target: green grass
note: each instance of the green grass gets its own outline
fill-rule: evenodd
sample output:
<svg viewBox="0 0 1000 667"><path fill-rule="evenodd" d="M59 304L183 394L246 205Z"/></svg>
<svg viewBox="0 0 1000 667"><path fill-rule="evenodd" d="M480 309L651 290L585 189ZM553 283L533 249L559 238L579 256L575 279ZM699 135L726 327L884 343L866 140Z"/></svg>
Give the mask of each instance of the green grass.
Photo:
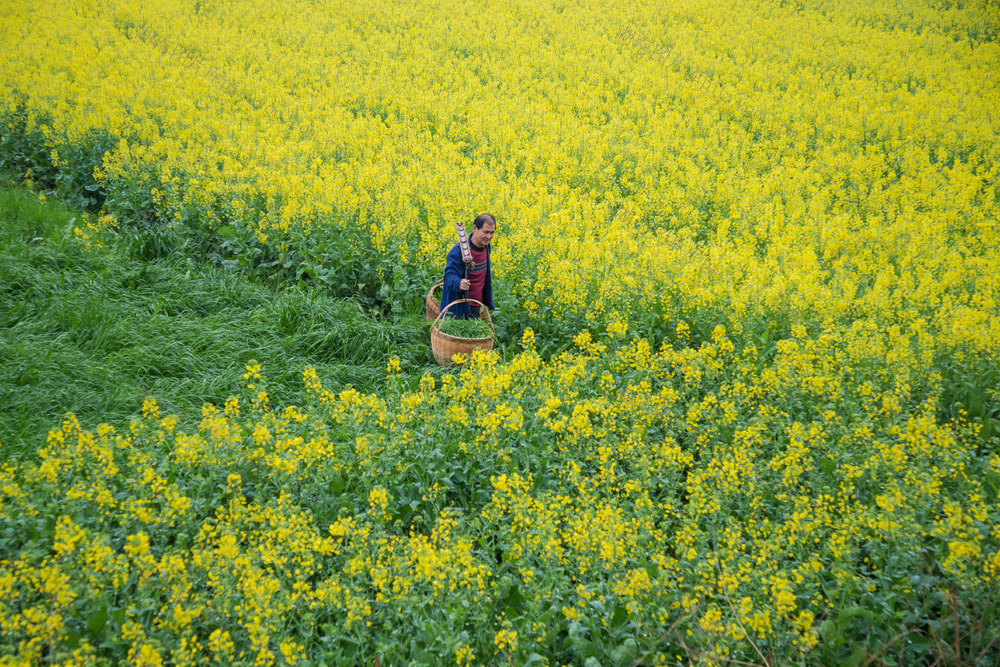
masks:
<svg viewBox="0 0 1000 667"><path fill-rule="evenodd" d="M263 364L269 391L285 404L302 401L301 370L312 364L328 387L351 386L368 392L382 387L386 363L391 356L398 356L411 377L433 368L426 323L415 317L389 323L373 318L355 302L300 288L279 289L254 283L197 258L178 253L147 261L130 258L126 251L135 244L109 242L104 249L86 249L73 238L72 229L82 215L53 199L41 203L37 194L15 185L5 176L0 187L0 461L36 449L67 412L74 412L87 428L105 421L122 425L139 413L144 398L152 394L166 411L189 415L206 402L220 403L241 389L245 364L254 359Z"/></svg>

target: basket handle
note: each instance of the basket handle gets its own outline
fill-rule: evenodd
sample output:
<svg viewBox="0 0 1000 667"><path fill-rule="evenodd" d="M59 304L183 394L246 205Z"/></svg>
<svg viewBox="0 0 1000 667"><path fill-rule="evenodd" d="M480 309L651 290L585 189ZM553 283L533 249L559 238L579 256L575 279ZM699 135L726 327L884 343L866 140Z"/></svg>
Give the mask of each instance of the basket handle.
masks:
<svg viewBox="0 0 1000 667"><path fill-rule="evenodd" d="M443 287L443 281L438 281L440 282L435 283L428 292L426 297L424 298L430 298L432 295L435 289L439 287Z"/></svg>
<svg viewBox="0 0 1000 667"><path fill-rule="evenodd" d="M478 304L487 315L487 320L490 325L494 339L496 336L495 327L493 323L492 318L489 313L489 309L481 302L477 300L469 298L464 298L453 301L445 306L441 311L438 316L432 324L432 330L436 324L440 331L440 326L439 322L442 321L447 311L454 305L461 303L473 303Z"/></svg>

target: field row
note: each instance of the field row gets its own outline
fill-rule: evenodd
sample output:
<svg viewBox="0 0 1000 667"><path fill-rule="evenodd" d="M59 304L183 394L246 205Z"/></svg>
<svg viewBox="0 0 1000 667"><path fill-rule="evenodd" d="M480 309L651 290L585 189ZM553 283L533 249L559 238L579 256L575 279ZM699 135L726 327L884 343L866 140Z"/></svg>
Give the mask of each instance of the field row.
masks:
<svg viewBox="0 0 1000 667"><path fill-rule="evenodd" d="M439 381L427 374L412 392L398 387L381 396L327 388L312 368L303 373L309 404L272 409L263 368L249 365L242 393L188 421L163 412L152 398L130 427L82 431L73 417L51 432L36 461L3 465L0 498L6 555L0 561L0 613L6 630L0 648L20 662L113 660L124 655L144 664L372 662L562 664L595 658L602 664L742 661L819 664L966 659L972 664L996 658L996 589L1000 574L1000 455L979 448L975 424L936 420L937 382L925 382L911 342L866 330L784 342L772 366L749 348L737 350L721 328L699 350L623 342L611 331L599 341L584 333L558 360L540 360L528 331L523 352L505 366L480 356ZM389 364L390 387L399 366Z"/></svg>
<svg viewBox="0 0 1000 667"><path fill-rule="evenodd" d="M964 348L997 359L997 219L999 19L984 3L936 7L920 1L832 3L660 3L610 10L601 3L498 2L487 11L470 2L344 5L336 9L312 3L202 2L193 5L162 0L154 3L61 3L39 10L9 5L0 16L7 43L0 57L0 101L8 127L4 147L15 163L104 204L121 219L220 229L228 246L243 257L270 252L298 278L376 299L398 310L413 310L441 270L455 223L488 209L500 220L496 266L508 315L543 336L567 336L617 319L662 335L684 319L706 338L718 321L738 335L780 338L796 323L816 330L827 318L846 323L863 317L881 326L921 322L945 349Z"/></svg>

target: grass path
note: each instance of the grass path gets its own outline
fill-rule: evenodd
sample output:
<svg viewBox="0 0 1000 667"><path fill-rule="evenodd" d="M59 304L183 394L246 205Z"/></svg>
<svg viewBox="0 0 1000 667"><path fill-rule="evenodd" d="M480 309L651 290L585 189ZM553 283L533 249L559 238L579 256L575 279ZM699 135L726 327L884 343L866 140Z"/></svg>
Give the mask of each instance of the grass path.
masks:
<svg viewBox="0 0 1000 667"><path fill-rule="evenodd" d="M48 430L58 425L64 414L73 411L87 428L102 422L126 423L139 412L145 396L153 394L166 410L190 415L206 402L220 403L241 388L245 364L254 359L263 364L269 391L284 403L299 402L302 369L312 364L330 387L350 385L370 392L384 381L386 360L399 355L405 369L419 376L431 363L425 323L415 318L391 324L374 319L353 302L298 288L276 289L257 284L194 258L177 254L151 261L130 259L125 244L113 243L104 248L86 249L73 238L72 229L81 214L52 199L41 203L37 194L0 180L0 429L0 460L42 446Z"/></svg>

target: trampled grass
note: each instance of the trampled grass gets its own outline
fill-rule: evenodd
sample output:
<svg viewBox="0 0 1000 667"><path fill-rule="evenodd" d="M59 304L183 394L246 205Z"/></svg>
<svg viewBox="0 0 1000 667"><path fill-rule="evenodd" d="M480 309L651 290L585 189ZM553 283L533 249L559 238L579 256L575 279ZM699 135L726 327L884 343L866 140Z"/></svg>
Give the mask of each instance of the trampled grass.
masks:
<svg viewBox="0 0 1000 667"><path fill-rule="evenodd" d="M78 413L83 424L94 429L101 421L126 422L139 412L144 398L153 394L168 411L183 413L197 412L205 401L222 404L240 383L245 364L252 359L282 360L270 376L292 402L301 396L301 372L305 366L315 366L334 381L371 392L384 382L382 368L390 356L400 357L411 366L427 362L425 326L418 322L388 325L363 312L357 303L293 287L281 290L265 287L181 253L150 261L130 259L126 241L91 250L79 243L72 231L84 215L52 199L40 203L37 194L3 184L0 191L0 399L4 414L0 429L3 456L34 451L47 430L68 412Z"/></svg>

